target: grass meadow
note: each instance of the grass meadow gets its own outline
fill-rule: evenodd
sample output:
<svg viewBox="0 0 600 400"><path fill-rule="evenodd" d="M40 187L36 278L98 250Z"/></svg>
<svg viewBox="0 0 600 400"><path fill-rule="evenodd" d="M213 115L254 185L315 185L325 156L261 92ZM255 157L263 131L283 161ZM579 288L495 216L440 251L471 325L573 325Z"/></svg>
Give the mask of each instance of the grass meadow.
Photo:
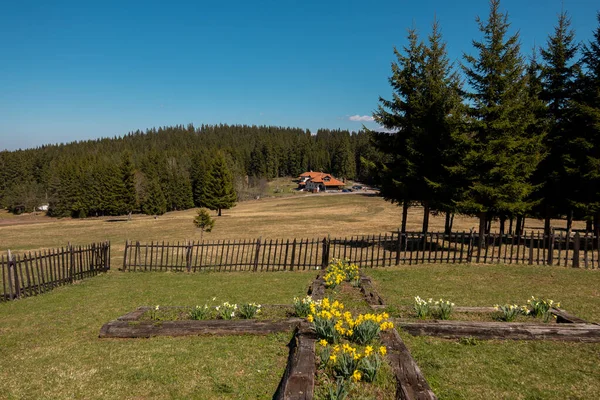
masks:
<svg viewBox="0 0 600 400"><path fill-rule="evenodd" d="M469 341L451 340L429 337L416 337L400 332L411 352L436 394L443 399L595 399L600 391L598 375L598 361L600 357L600 344L541 341ZM600 322L600 274L596 271L558 267L511 265L439 265L400 266L388 269L374 269L367 272L373 279L378 292L390 308L407 308L412 306L415 296L449 299L458 306L489 306L508 303L524 304L532 295L561 302L561 307L578 316L593 322Z"/></svg>
<svg viewBox="0 0 600 400"><path fill-rule="evenodd" d="M34 215L13 216L0 213L0 254L10 249L14 252L110 240L112 247L111 272L35 297L0 304L0 398L19 399L85 398L90 399L232 399L271 398L284 371L291 334L263 336L162 338L121 340L97 338L101 325L142 305L198 305L216 296L219 301L254 301L265 304L291 303L293 297L303 295L315 272L221 273L119 273L125 240L154 241L198 240L201 236L191 223L196 210L169 213L156 218L135 214L130 222L124 218L54 219ZM412 336L401 334L440 399L525 399L594 398L600 391L597 369L600 352L599 344L481 341L468 345L456 341ZM450 299L460 306L486 306L507 302L524 302L532 295L555 299L578 316L600 323L600 274L596 271L537 266L417 265L367 271L387 304L398 307L410 307L414 296ZM243 202L216 219L215 229L204 239L299 238L384 233L399 229L402 209L377 197L360 194L296 194ZM420 230L422 209L410 209L408 230ZM477 219L456 217L455 230L464 230L477 226ZM443 230L444 216L433 216L430 230ZM541 221L527 220L526 230L543 226Z"/></svg>
<svg viewBox="0 0 600 400"><path fill-rule="evenodd" d="M286 365L291 333L265 336L193 337L137 339L98 339L100 326L142 305L201 305L215 297L221 302L291 303L293 298L304 294L315 273L306 272L257 274L241 273L204 273L192 274L158 273L141 274L112 272L82 281L76 285L59 288L46 294L0 305L0 399L55 399L74 398L97 399L230 399L272 398Z"/></svg>

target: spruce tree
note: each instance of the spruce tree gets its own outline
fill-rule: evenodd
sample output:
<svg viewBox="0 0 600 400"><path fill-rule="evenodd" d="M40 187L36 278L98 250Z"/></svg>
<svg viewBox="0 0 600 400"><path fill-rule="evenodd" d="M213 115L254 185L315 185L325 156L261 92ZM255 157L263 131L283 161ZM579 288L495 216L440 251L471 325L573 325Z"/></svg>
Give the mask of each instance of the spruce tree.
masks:
<svg viewBox="0 0 600 400"><path fill-rule="evenodd" d="M233 185L233 178L231 172L227 166L225 158L221 152L218 152L212 162L206 177L206 181L203 190L203 200L206 207L212 210L216 210L220 217L222 213L222 209L229 209L235 206L237 197Z"/></svg>
<svg viewBox="0 0 600 400"><path fill-rule="evenodd" d="M549 234L549 218L567 215L569 231L573 216L573 208L576 207L578 193L581 182L577 182L581 175L577 161L577 134L572 120L573 116L573 98L575 94L575 82L579 72L579 66L575 59L578 51L578 46L575 42L575 35L570 26L571 22L566 12L561 12L554 34L548 38L547 47L541 50L543 62L541 69L542 90L539 97L547 104L549 130L544 142L548 154L540 164L535 179L540 188L536 193L541 213L545 219L545 233Z"/></svg>
<svg viewBox="0 0 600 400"><path fill-rule="evenodd" d="M158 178L155 174L149 174L146 178L144 186L144 196L141 207L143 213L149 215L155 215L155 216L164 214L167 210L167 203Z"/></svg>
<svg viewBox="0 0 600 400"><path fill-rule="evenodd" d="M445 212L448 216L455 212L455 203L459 198L461 189L460 176L450 174L450 167L456 164L461 155L456 138L460 133L460 128L464 118L464 108L461 95L461 83L458 75L453 69L447 55L446 45L443 41L438 22L435 19L424 54L422 94L420 98L420 111L417 125L418 129L410 157L416 173L416 192L424 208L423 232L428 232L429 209ZM450 228L447 222L446 231Z"/></svg>
<svg viewBox="0 0 600 400"><path fill-rule="evenodd" d="M581 198L580 202L587 208L587 213L593 220L594 236L600 236L600 11L597 15L598 26L594 32L591 40L582 46L582 64L584 71L579 77L577 86L578 90L574 101L575 127L578 133L581 152L578 158L582 166Z"/></svg>
<svg viewBox="0 0 600 400"><path fill-rule="evenodd" d="M386 200L403 205L403 214L401 231L406 233L406 221L408 206L417 199L414 190L415 186L414 182L418 177L411 156L418 131L419 106L423 88L423 81L424 45L419 39L416 29L412 28L408 32L408 46L404 47L402 52L394 48L396 59L392 64L392 75L388 80L393 90L392 100L387 100L380 96L378 109L373 114L374 120L390 132L374 133L373 142L376 148L388 156L381 168L381 194Z"/></svg>
<svg viewBox="0 0 600 400"><path fill-rule="evenodd" d="M127 151L122 155L120 167L120 176L122 184L121 188L122 192L120 196L120 201L122 206L121 211L130 215L137 207L137 200L135 182L135 172L132 160L131 153Z"/></svg>
<svg viewBox="0 0 600 400"><path fill-rule="evenodd" d="M529 179L539 162L540 150L538 146L539 136L529 129L535 119L528 105L527 81L522 60L518 33L508 37L509 22L507 14L500 12L500 0L490 0L490 15L485 22L477 18L479 28L483 35L482 41L474 41L473 45L477 52L477 56L465 55L466 64L463 68L472 91L466 95L471 100L469 127L464 143L470 147L462 162L470 184L464 198L457 203L464 212L478 216L480 220L480 246L487 227L487 219L495 216L525 214L532 206L529 196L534 188Z"/></svg>
<svg viewBox="0 0 600 400"><path fill-rule="evenodd" d="M215 222L211 217L207 210L202 207L198 212L196 217L194 219L194 224L197 228L201 230L201 241L203 238L203 232L211 232L214 226Z"/></svg>

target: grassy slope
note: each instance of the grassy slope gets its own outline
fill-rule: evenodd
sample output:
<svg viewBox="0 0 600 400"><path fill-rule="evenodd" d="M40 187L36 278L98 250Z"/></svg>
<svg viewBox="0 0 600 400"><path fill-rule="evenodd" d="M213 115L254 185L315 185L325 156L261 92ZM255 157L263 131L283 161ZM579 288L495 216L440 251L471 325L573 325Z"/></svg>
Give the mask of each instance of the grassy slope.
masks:
<svg viewBox="0 0 600 400"><path fill-rule="evenodd" d="M0 305L0 398L57 398L203 398L272 398L286 364L290 333L266 336L157 338L122 340L97 338L100 327L106 322L141 305L189 305L202 304L216 295L220 301L275 303L288 302L295 296L304 294L313 273L276 273L254 274L243 273L203 274L133 274L112 272L72 286L60 288L48 294Z"/></svg>
<svg viewBox="0 0 600 400"><path fill-rule="evenodd" d="M597 363L600 356L600 344L588 344L540 341L478 341L476 346L464 345L457 341L426 337L415 337L402 333L403 337L420 367L440 399L586 399L596 397L600 390L600 381L597 374ZM532 295L547 297L561 301L565 308L584 318L600 322L600 274L589 271L558 268L519 266L422 265L397 267L389 270L371 270L367 273L375 279L375 286L388 305L411 305L415 296L450 299L459 305L470 306L489 306L499 302L516 302L523 303Z"/></svg>

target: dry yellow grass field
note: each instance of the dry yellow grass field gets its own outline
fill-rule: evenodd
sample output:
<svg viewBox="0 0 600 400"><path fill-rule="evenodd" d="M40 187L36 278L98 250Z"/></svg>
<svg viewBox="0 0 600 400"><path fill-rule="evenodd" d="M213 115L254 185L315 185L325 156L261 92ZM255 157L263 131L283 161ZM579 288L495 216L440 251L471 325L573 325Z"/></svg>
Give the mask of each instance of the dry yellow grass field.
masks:
<svg viewBox="0 0 600 400"><path fill-rule="evenodd" d="M355 193L351 194L297 194L286 197L278 197L242 202L232 209L223 211L223 217L215 217L216 223L213 231L204 235L204 240L267 238L308 238L328 236L343 237L354 235L389 233L398 229L401 224L401 208L376 196ZM0 216L0 253L10 249L16 252L45 248L52 248L71 244L85 244L98 241L111 240L113 263L121 262L125 239L143 242L150 241L173 241L200 240L200 233L192 223L196 210L190 210L168 213L157 218L135 214L130 222L124 217L117 217L78 219L56 219L32 215L12 216L4 212ZM413 207L409 211L407 228L411 231L420 231L422 221L422 207ZM467 230L477 226L477 218L456 216L453 230ZM443 231L444 215L430 217L430 231ZM525 224L526 230L543 228L543 221L528 219ZM552 221L555 226L564 227L564 221ZM583 228L586 224L577 220L574 227ZM497 222L491 229L497 229Z"/></svg>

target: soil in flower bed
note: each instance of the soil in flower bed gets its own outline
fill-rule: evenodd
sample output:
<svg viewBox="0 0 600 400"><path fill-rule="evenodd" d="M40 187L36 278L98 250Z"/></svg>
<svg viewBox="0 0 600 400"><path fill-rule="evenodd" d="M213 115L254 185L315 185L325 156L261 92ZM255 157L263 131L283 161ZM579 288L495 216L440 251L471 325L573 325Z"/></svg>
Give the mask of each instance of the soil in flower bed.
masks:
<svg viewBox="0 0 600 400"><path fill-rule="evenodd" d="M510 323L503 320L501 312L461 312L453 311L450 316L449 320L459 321L482 322L503 322ZM437 319L434 315L427 318L423 319L417 317L415 311L410 307L402 307L388 306L384 309L394 318L397 318L414 321L432 321ZM511 322L526 323L533 323L537 324L546 322L542 317L535 317L531 315L519 315ZM546 323L556 323L556 318L551 317Z"/></svg>
<svg viewBox="0 0 600 400"><path fill-rule="evenodd" d="M157 321L167 321L190 320L190 312L193 307L175 306L162 306L157 310L152 309L145 312L138 320L141 321L148 321L152 320ZM253 319L257 320L282 321L294 317L294 310L292 305L263 305L260 312ZM206 320L211 320L218 319L216 310L212 310ZM237 313L235 319L238 319Z"/></svg>

